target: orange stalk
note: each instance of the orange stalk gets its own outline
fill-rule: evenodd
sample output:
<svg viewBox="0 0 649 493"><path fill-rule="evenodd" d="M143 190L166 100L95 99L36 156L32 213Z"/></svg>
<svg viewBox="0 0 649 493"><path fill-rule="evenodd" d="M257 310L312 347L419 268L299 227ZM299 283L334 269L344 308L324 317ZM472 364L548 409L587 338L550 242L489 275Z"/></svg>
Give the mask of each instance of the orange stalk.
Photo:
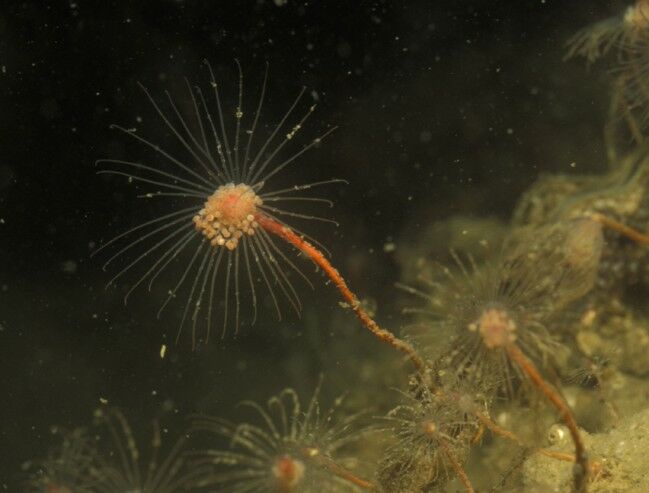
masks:
<svg viewBox="0 0 649 493"><path fill-rule="evenodd" d="M506 346L507 354L530 379L542 393L546 396L559 412L560 415L568 428L575 446L575 454L576 462L580 467L580 471L575 470L575 488L577 492L585 491L589 469L588 459L584 445L580 435L576 421L569 407L559 393L549 384L545 380L541 375L532 361L528 359L518 346L512 342Z"/></svg>
<svg viewBox="0 0 649 493"><path fill-rule="evenodd" d="M590 215L593 220L619 233L640 244L649 245L649 235L644 234L628 226L602 214L598 213L594 213Z"/></svg>
<svg viewBox="0 0 649 493"><path fill-rule="evenodd" d="M311 448L307 448L301 451L307 458L314 461L325 468L333 474L363 489L374 491L378 488L373 483L364 479L358 477L347 469L339 465L329 458L321 455L317 449Z"/></svg>
<svg viewBox="0 0 649 493"><path fill-rule="evenodd" d="M450 448L445 440L440 439L439 444L451 465L458 478L462 483L467 493L474 493L475 491L470 480L467 475L464 469L450 449Z"/></svg>
<svg viewBox="0 0 649 493"><path fill-rule="evenodd" d="M274 234L295 247L309 257L316 265L322 269L327 277L332 281L363 325L378 339L405 354L422 376L426 375L426 366L423 360L409 343L398 338L389 330L381 328L370 316L362 306L356 295L350 290L341 274L331 264L319 250L292 230L270 217L262 213L257 213L254 220L265 230Z"/></svg>
<svg viewBox="0 0 649 493"><path fill-rule="evenodd" d="M520 446L525 447L523 440L516 434L500 426L485 415L479 412L475 412L476 417L489 429L494 433L498 435L514 442ZM576 463L575 455L556 451L545 448L535 448L534 451L547 457L562 461Z"/></svg>

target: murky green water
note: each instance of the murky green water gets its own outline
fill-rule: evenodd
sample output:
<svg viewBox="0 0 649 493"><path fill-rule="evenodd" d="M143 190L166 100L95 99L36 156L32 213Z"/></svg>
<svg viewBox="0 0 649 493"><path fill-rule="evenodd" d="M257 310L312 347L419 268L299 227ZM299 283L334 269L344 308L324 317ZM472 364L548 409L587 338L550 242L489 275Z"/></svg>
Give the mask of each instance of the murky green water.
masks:
<svg viewBox="0 0 649 493"><path fill-rule="evenodd" d="M1 377L0 484L7 491L87 492L166 491L470 491L568 491L573 481L574 444L562 418L513 348L534 364L547 388L572 410L590 460L589 491L645 491L642 463L647 395L647 234L645 31L642 0L629 12L624 5L521 5L515 2L336 2L288 2L159 2L48 6L28 1L0 8L0 119L0 373ZM628 13L591 31L605 41L581 53L603 59L588 67L578 56L564 62L566 43L576 31L616 13Z"/></svg>

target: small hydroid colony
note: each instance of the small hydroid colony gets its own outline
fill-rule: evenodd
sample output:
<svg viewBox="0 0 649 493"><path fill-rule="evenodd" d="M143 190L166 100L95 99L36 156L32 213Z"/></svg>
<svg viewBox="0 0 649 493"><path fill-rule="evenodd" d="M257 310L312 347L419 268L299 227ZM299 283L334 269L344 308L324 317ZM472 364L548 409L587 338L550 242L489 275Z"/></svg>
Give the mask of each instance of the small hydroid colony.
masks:
<svg viewBox="0 0 649 493"><path fill-rule="evenodd" d="M473 491L471 483L463 467L471 446L479 437L479 423L477 419L452 400L433 394L428 387L419 387L411 394L404 394L402 403L389 412L386 418L389 428L397 438L396 442L386 450L380 469L380 482L389 491L427 491L445 483L456 475L469 491Z"/></svg>
<svg viewBox="0 0 649 493"><path fill-rule="evenodd" d="M594 24L579 31L569 40L566 58L583 57L590 64L610 54L612 60L610 71L614 75L613 94L610 104L610 117L606 133L610 162L617 158L616 147L628 147L629 139L638 145L644 141L649 117L649 87L647 75L649 74L649 0L636 0L619 15ZM624 122L622 135L616 135L621 131L619 121Z"/></svg>
<svg viewBox="0 0 649 493"><path fill-rule="evenodd" d="M421 485L444 483L452 470L469 492L474 490L463 466L469 445L462 436L479 421L478 415L457 410L457 403L437 381L440 371L453 368L457 380L476 392L506 386L510 396L517 381L528 380L554 405L569 428L576 449L575 489L584 490L589 468L575 419L560 394L543 378L536 365L546 366L553 344L544 320L587 292L595 280L601 247L601 224L590 218L578 218L513 235L500 263L494 268L468 270L461 261L462 278L450 276L434 304L441 307L440 319L450 330L450 350L430 364L409 344L379 326L365 311L342 277L314 244L278 217L318 218L269 206L268 202L294 199L328 202L321 198L290 195L337 179L261 193L267 181L322 139L318 137L279 165L273 160L285 144L293 139L315 107L311 107L276 146L271 144L300 100L301 93L257 153L251 150L266 90L265 79L244 152L240 152L243 84L240 66L239 93L232 146L229 139L217 84L210 68L219 125L218 131L201 90L189 88L197 134L167 94L176 124L145 90L158 114L197 165L195 170L144 138L121 127L116 127L153 150L183 174L179 176L142 163L120 160L99 161L134 168L138 175L112 169L102 171L163 188L148 196L199 199L201 207L184 209L152 220L113 239L107 245L135 234L139 235L107 260L111 262L153 235L166 235L120 271L111 283L156 251L158 257L132 287L131 291L148 278L150 284L191 241L197 243L186 267L161 308L165 307L187 280L189 291L182 315L181 327L190 317L194 344L203 300L208 299L205 320L208 330L212 323L215 300L223 299L223 331L232 322L237 329L240 323L242 278L248 281L255 320L257 307L256 280L261 279L272 297L278 316L280 312L275 285L298 313L301 307L298 295L285 270L294 271L306 279L299 268L273 240L278 237L310 258L332 281L364 326L383 342L406 354L414 367L419 389L413 397L419 406L401 406L391 418L410 409L410 420L423 409L426 425L416 425L419 435L396 429L404 464L412 464L412 447L402 442L421 436L431 456ZM318 457L320 468L337 481L354 477L329 458L328 447L304 444L311 412L301 426L278 433L269 414L257 407L271 432L248 425L237 427L213 419L207 429L227 437L244 451L213 451L214 464L238 466L238 472L215 472L208 481L239 491L272 491L273 484L281 491L296 491L307 471L305 459ZM421 471L413 472L394 457L386 461L393 473L381 476L383 485L402 484L399 479L422 481ZM225 285L220 290L215 280L224 264ZM280 397L271 401L280 408L285 424L287 413ZM357 478L355 486L373 488L372 484ZM300 419L294 399L293 420ZM448 416L464 416L464 425ZM553 268L537 269L539 262ZM154 227L143 235L142 228Z"/></svg>
<svg viewBox="0 0 649 493"><path fill-rule="evenodd" d="M433 289L431 294L410 289L427 300L433 319L423 327L425 331L444 330L450 342L441 348L423 345L424 353L431 355L433 367L437 373L452 373L456 379L469 383L476 390L501 388L510 399L521 382L528 382L539 389L557 409L570 431L575 444L576 458L581 468L575 476L576 490L583 490L589 468L584 446L575 419L563 398L542 376L537 368L547 368L560 347L548 330L548 322L560 315L564 308L587 293L595 283L603 241L600 224L590 219L575 219L537 228L528 228L515 232L506 243L498 260L479 269L472 261L470 268L456 256L459 274L453 274L450 269L445 269L446 281L441 284L427 282ZM553 267L547 269L539 267L544 265ZM437 405L448 406L445 401Z"/></svg>
<svg viewBox="0 0 649 493"><path fill-rule="evenodd" d="M304 88L285 113L269 130L261 123L268 82L266 71L251 118L244 106L243 77L239 66L238 98L234 107L222 104L215 75L208 63L210 95L187 82L188 107L180 105L167 92L164 104L141 87L173 140L160 145L136 130L114 125L143 149L148 160L99 159L103 174L124 176L137 185L148 187L142 198L165 200L172 209L123 233L100 247L115 249L104 265L125 261L108 284L139 271L125 298L141 285L151 286L179 260L187 259L169 287L159 314L178 296L185 300L179 308L180 328L190 325L193 345L208 339L210 329L219 325L223 337L227 329L255 323L265 297L279 318L286 303L299 315L301 304L296 278L310 286L311 280L303 271L300 256L309 259L336 288L364 327L380 340L406 355L414 371L399 404L380 420L379 430L392 441L380 448L375 473L359 472L350 454L360 449L360 432L369 428L357 413L344 417L337 405L321 413L317 388L305 408L294 390L286 389L262 406L250 400L240 405L254 414L253 421L240 423L207 416L194 417L188 439L197 443L188 448L181 439L164 460L158 460L159 440L154 436L152 459L144 467L129 426L119 413L101 414L112 437L113 452L107 455L89 435L71 434L54 460L44 461L34 485L40 491L228 491L234 493L300 493L372 490L393 493L441 492L454 479L467 493L475 491L467 460L488 432L530 452L573 465L566 483L575 491L586 491L608 474L605 457L588 456L578 420L563 395L564 355L577 347L567 326L587 304L593 312L609 267L626 263L629 246L648 245L649 237L627 224L630 212L646 191L647 159L637 159L602 186L564 197L554 210L541 203L542 219L515 221L497 257L479 265L470 255L454 254L456 265L442 268L441 275L407 291L420 297L426 303L415 310L423 337L412 345L376 323L326 256L324 247L292 225L297 220L334 222L282 204L333 205L329 199L311 195L317 187L343 182L335 178L306 184L274 186L278 174L299 163L305 152L319 144L334 128L283 155L299 138L315 106L309 104L295 117L305 93ZM573 38L568 56L584 56L591 62L611 52L617 53L612 117L624 122L637 143L642 143L646 112L647 57L642 50L649 38L648 1L639 0L621 17L580 32ZM533 406L532 392L537 392L554 407L552 416L564 422L575 449L558 451L524 441L519 430L508 429L492 417L504 401L511 406ZM621 236L626 247L611 251Z"/></svg>
<svg viewBox="0 0 649 493"><path fill-rule="evenodd" d="M617 51L619 55L629 54L640 50L641 44L647 41L647 26L649 26L649 2L645 0L638 0L629 6L619 15L602 21L578 31L568 42L567 58L578 56L584 57L591 64L612 51Z"/></svg>
<svg viewBox="0 0 649 493"><path fill-rule="evenodd" d="M210 448L198 453L198 464L211 467L198 481L198 486L216 487L218 491L237 493L249 492L262 493L284 492L301 493L313 492L332 493L375 488L372 483L357 476L348 467L355 462L343 452L360 437L362 415L336 416L340 400L329 410L323 412L318 401L319 385L304 410L301 405L300 398L293 389L287 389L269 399L265 408L252 401L243 402L240 406L250 408L256 415L258 424L246 423L234 423L215 417L199 417L194 419L193 429L200 434L207 433L227 439L227 448Z"/></svg>

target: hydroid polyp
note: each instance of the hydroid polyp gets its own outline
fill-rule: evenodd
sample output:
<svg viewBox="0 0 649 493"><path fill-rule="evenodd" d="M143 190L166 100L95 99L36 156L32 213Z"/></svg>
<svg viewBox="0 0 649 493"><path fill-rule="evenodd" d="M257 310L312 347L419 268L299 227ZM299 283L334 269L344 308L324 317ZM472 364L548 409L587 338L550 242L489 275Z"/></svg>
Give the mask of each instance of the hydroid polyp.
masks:
<svg viewBox="0 0 649 493"><path fill-rule="evenodd" d="M619 15L596 23L577 32L568 42L568 51L565 58L584 57L589 65L605 55L612 54L611 73L615 76L613 94L610 105L610 119L606 131L606 138L608 142L609 157L615 160L617 145L625 145L625 140L631 137L638 145L643 142L649 116L649 93L646 81L649 66L649 0L636 0ZM616 135L617 120L624 122L629 136Z"/></svg>
<svg viewBox="0 0 649 493"><path fill-rule="evenodd" d="M238 61L239 77L238 102L234 110L234 131L228 130L217 83L210 65L205 62L209 72L216 120L201 89L186 82L192 110L189 117L184 115L168 92L166 112L143 85L141 87L159 116L189 159L186 163L161 146L131 130L117 125L112 126L152 151L159 164L115 159L101 159L99 164L110 167L99 173L123 176L136 183L156 187L142 197L188 200L191 204L145 222L115 237L99 249L125 242L105 263L104 268L138 248L143 249L110 280L109 285L137 267L148 264L128 291L124 301L140 284L147 283L149 288L160 275L185 250L193 251L185 268L172 286L159 311L158 316L183 287L188 291L178 335L187 321L191 320L193 345L196 345L199 317L204 317L208 335L216 312L217 300L221 300L222 337L230 324L238 331L242 309L242 287L247 284L252 302L252 324L256 320L259 290L264 289L272 300L277 316L281 317L280 300L285 299L299 315L302 304L290 274L296 275L311 285L308 278L281 246L288 244L309 258L334 284L363 325L377 338L405 354L422 375L426 372L425 364L411 345L380 326L371 318L339 273L325 257L326 249L315 240L285 222L283 218L336 223L330 219L287 209L272 204L286 202L332 204L329 199L307 194L314 188L344 181L333 179L276 189L270 189L271 180L332 132L334 126L282 160L279 152L296 137L315 108L312 104L294 124L288 123L305 93L304 88L258 149L253 146L266 93L268 68L250 126L243 133L243 76Z"/></svg>
<svg viewBox="0 0 649 493"><path fill-rule="evenodd" d="M92 493L96 480L92 473L95 463L96 450L92 440L86 430L78 429L71 431L65 431L54 427L51 433L62 439L56 449L52 450L46 459L35 461L33 465L29 464L31 471L26 487L26 491L33 493L53 492L68 493L74 492L85 493Z"/></svg>
<svg viewBox="0 0 649 493"><path fill-rule="evenodd" d="M633 4L629 5L621 14L596 23L579 31L569 39L566 58L580 56L586 59L588 63L593 63L601 57L606 55L612 50L618 50L621 54L640 50L642 43L647 41L647 28L649 24L649 2L645 0L636 0Z"/></svg>
<svg viewBox="0 0 649 493"><path fill-rule="evenodd" d="M244 129L243 78L239 64L239 90L233 125L227 123L217 83L211 66L205 62L210 74L211 97L186 81L190 111L184 115L178 103L166 91L166 106L156 100L145 86L140 86L161 120L184 152L184 156L173 154L165 145L155 143L135 130L116 125L112 126L149 150L147 161L131 161L119 159L102 159L97 162L103 168L99 173L126 177L130 182L150 187L141 197L166 199L173 209L123 233L104 244L99 250L111 246L117 250L104 264L105 269L120 259L130 257L109 282L109 286L127 274L139 269L139 273L125 297L125 302L136 287L146 284L150 290L155 282L182 253L191 252L185 268L172 284L158 314L184 290L185 298L179 332L187 323L191 323L193 345L196 341L199 321L207 327L206 340L217 314L221 318L222 336L230 325L237 331L241 323L244 287L252 305L246 312L248 323L255 324L261 291L269 296L277 317L281 319L283 300L299 315L302 305L293 277L297 276L310 286L309 278L269 233L266 223L288 228L305 238L310 238L284 222L285 218L336 223L326 217L318 217L283 207L284 203L314 203L332 206L332 201L309 194L315 188L344 181L334 179L273 189L271 185L276 175L295 164L306 151L316 146L336 128L330 128L297 150L280 159L285 146L293 141L315 109L315 104L309 105L301 117L293 117L306 92L303 88L283 116L271 129L267 138L255 149L263 104L266 96L268 68L265 73L253 118Z"/></svg>
<svg viewBox="0 0 649 493"><path fill-rule="evenodd" d="M161 425L154 419L149 454L144 454L136 439L131 426L122 412L113 408L100 408L95 411L95 422L99 430L98 453L95 459L96 464L93 470L96 477L96 486L92 491L102 493L128 491L147 493L172 493L191 490L195 481L202 473L201 469L188 467L184 450L186 440L182 435L168 450L166 454L162 454L163 443Z"/></svg>
<svg viewBox="0 0 649 493"><path fill-rule="evenodd" d="M196 452L196 464L202 467L205 472L196 484L202 487L218 487L218 491L237 493L308 493L313 492L334 493L377 489L371 482L359 477L346 466L354 462L345 452L349 445L357 441L361 437L359 426L363 413L340 416L341 398L328 410L322 411L319 402L319 383L305 408L295 390L287 388L269 399L264 407L253 401L243 401L239 407L251 409L256 417L254 422L235 423L216 417L204 416L194 417L192 429L203 437L208 432L211 445L204 450ZM225 438L228 446L218 446L218 437Z"/></svg>
<svg viewBox="0 0 649 493"><path fill-rule="evenodd" d="M385 490L389 492L406 491L427 491L444 487L445 483L454 476L460 480L465 490L470 493L474 490L463 466L466 460L470 447L478 433L478 420L459 406L454 400L434 393L427 386L419 386L413 390L412 394L403 394L403 402L389 412L385 419L396 438L396 443L389 447L382 461L380 481Z"/></svg>
<svg viewBox="0 0 649 493"><path fill-rule="evenodd" d="M185 442L182 437L169 449L166 455L161 454L163 446L160 427L155 421L148 455L143 453L125 416L118 409L104 408L95 411L95 426L91 429L79 429L64 434L60 447L53 451L48 459L39 463L29 483L30 491L56 493L113 493L117 492L172 493L192 490L195 481L204 471L199 468L187 468L183 449Z"/></svg>
<svg viewBox="0 0 649 493"><path fill-rule="evenodd" d="M498 260L483 266L477 266L470 256L469 266L456 255L459 275L445 267L446 283L429 283L433 293L407 289L429 301L426 309L433 316L427 330L440 328L448 331L451 341L441 352L434 348L434 369L453 373L460 380L464 380L479 389L485 389L497 383L511 396L516 382L528 382L538 389L557 410L568 427L575 445L575 457L579 467L575 475L576 489L581 491L585 486L589 468L586 454L574 416L560 393L547 382L537 367L547 368L560 347L548 327L561 318L570 304L584 296L595 284L604 242L601 223L590 218L580 217L536 227L521 228L509 237Z"/></svg>

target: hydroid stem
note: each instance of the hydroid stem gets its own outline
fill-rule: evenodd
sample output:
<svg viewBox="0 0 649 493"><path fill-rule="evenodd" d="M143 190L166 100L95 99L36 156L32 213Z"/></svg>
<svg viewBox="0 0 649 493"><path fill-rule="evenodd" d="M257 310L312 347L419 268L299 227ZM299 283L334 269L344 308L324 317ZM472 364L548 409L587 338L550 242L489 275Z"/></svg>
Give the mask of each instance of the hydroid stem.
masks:
<svg viewBox="0 0 649 493"><path fill-rule="evenodd" d="M598 223L619 233L640 244L649 245L649 236L634 229L609 217L599 213L593 213L589 217Z"/></svg>
<svg viewBox="0 0 649 493"><path fill-rule="evenodd" d="M347 469L339 465L329 458L320 454L317 449L310 448L306 448L302 450L302 452L306 458L315 462L322 466L336 476L347 481L352 484L366 490L376 491L377 487L370 481L360 478Z"/></svg>
<svg viewBox="0 0 649 493"><path fill-rule="evenodd" d="M464 469L453 453L445 440L441 439L439 443L451 466L456 474L457 478L461 481L467 493L474 493L475 491L470 480L467 475Z"/></svg>
<svg viewBox="0 0 649 493"><path fill-rule="evenodd" d="M530 379L541 392L546 396L559 412L564 422L568 428L575 446L575 454L576 462L579 466L581 470L575 472L574 478L575 482L575 490L578 492L586 491L586 485L589 472L589 467L588 460L584 444L581 438L576 421L569 407L559 393L549 385L541 375L532 361L528 359L518 346L513 342L506 345L507 354Z"/></svg>
<svg viewBox="0 0 649 493"><path fill-rule="evenodd" d="M483 425L494 433L511 441L522 447L526 447L526 446L522 439L513 432L498 425L487 416L479 412L474 413ZM534 452L538 453L547 457L561 461L575 463L576 459L576 455L544 448L533 448ZM591 472L601 470L601 463L594 461L590 461Z"/></svg>
<svg viewBox="0 0 649 493"><path fill-rule="evenodd" d="M425 378L426 372L426 366L424 361L410 344L400 339L388 330L380 327L365 310L356 296L349 288L346 282L339 272L331 264L325 257L322 252L289 228L263 213L257 213L254 218L258 225L270 233L274 234L295 247L306 255L318 266L323 270L326 275L335 285L344 299L349 305L363 325L378 339L405 354L420 374Z"/></svg>

